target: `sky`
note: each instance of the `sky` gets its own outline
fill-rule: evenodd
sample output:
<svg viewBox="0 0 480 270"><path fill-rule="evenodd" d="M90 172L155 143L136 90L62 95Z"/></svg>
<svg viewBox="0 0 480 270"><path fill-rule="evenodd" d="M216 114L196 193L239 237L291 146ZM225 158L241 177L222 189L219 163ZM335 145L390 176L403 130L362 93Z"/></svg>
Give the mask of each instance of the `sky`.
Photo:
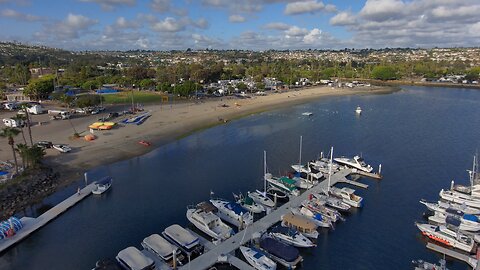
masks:
<svg viewBox="0 0 480 270"><path fill-rule="evenodd" d="M0 40L62 48L70 50L132 50L213 49L276 50L366 48L405 47L420 48L443 47L471 47L480 45L480 0L264 0L0 0Z"/></svg>

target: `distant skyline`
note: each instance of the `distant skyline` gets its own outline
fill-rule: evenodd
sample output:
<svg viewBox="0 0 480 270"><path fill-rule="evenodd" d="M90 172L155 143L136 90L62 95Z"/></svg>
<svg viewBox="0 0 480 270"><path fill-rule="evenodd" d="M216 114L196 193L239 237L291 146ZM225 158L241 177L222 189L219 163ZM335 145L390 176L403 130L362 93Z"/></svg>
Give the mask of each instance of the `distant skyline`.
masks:
<svg viewBox="0 0 480 270"><path fill-rule="evenodd" d="M0 0L0 41L15 41L74 50L129 50L142 49L146 50L197 49L246 49L250 50L287 49L323 49L405 47L471 47L480 45L480 0L363 0L345 1L337 0L325 1L309 0L305 1L291 0L78 0Z"/></svg>

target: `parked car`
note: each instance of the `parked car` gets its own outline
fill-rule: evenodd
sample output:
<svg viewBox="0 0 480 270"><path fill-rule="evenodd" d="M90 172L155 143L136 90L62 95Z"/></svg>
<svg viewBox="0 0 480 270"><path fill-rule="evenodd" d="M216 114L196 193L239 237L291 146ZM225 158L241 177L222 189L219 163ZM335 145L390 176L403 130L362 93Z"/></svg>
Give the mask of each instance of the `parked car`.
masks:
<svg viewBox="0 0 480 270"><path fill-rule="evenodd" d="M53 143L49 141L39 141L36 143L34 144L39 147L44 149L51 148L53 147Z"/></svg>
<svg viewBox="0 0 480 270"><path fill-rule="evenodd" d="M11 127L15 128L22 127L25 125L25 122L21 120L11 119L3 119L4 126Z"/></svg>
<svg viewBox="0 0 480 270"><path fill-rule="evenodd" d="M62 153L66 153L71 151L72 150L68 145L64 144L53 144L52 147Z"/></svg>

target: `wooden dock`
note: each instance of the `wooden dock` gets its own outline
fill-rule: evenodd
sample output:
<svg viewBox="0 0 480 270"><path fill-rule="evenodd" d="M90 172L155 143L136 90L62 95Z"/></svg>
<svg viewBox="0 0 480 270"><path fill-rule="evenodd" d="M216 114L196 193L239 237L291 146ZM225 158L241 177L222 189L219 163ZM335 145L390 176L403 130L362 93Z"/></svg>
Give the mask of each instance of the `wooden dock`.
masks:
<svg viewBox="0 0 480 270"><path fill-rule="evenodd" d="M473 256L470 256L460 252L437 245L430 242L427 243L427 248L440 253L467 263L468 264L474 269L472 270L480 270L480 260L475 259Z"/></svg>
<svg viewBox="0 0 480 270"><path fill-rule="evenodd" d="M92 190L95 188L95 184L91 182L91 184L80 190L80 194L74 194L36 218L24 217L20 219L24 225L22 229L17 232L14 236L1 240L0 241L0 253L5 251L14 245L18 243L34 232L42 227L82 200L92 194Z"/></svg>
<svg viewBox="0 0 480 270"><path fill-rule="evenodd" d="M263 233L268 229L280 221L282 216L290 212L290 209L296 207L300 206L302 202L308 198L310 194L321 192L326 189L329 181L325 180L312 188L304 192L299 196L290 197L290 201L281 206L267 215L233 236L227 239L221 243L215 246L210 250L193 260L188 264L178 269L207 269L216 263L219 256L222 255L228 255L233 256L231 253L248 242L253 238L254 234ZM332 175L330 181L332 186L339 182L343 182L346 180L346 176L350 174L352 170L344 169Z"/></svg>

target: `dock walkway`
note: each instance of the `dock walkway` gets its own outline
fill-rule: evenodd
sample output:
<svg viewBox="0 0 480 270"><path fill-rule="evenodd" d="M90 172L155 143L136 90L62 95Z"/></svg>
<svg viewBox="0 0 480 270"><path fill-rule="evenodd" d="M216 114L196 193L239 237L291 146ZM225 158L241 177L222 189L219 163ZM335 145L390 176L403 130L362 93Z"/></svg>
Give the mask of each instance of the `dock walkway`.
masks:
<svg viewBox="0 0 480 270"><path fill-rule="evenodd" d="M80 194L74 194L36 218L24 217L20 219L25 226L20 230L13 236L2 240L0 240L0 254L6 250L21 241L32 233L39 229L79 202L88 196L92 194L91 192L95 187L95 183L91 183L91 184L80 190Z"/></svg>
<svg viewBox="0 0 480 270"><path fill-rule="evenodd" d="M275 210L238 233L219 244L207 252L193 260L179 269L207 269L216 263L218 256L228 254L238 249L242 245L250 241L255 233L263 233L267 231L267 229L271 227L280 221L282 216L290 212L290 209L301 205L302 202L308 198L310 194L322 192L320 191L327 189L328 182L326 179L312 188L303 192L300 196L294 197L290 197L289 201ZM343 182L346 180L346 176L350 174L351 170L344 169L332 175L330 181L332 186L339 182Z"/></svg>
<svg viewBox="0 0 480 270"><path fill-rule="evenodd" d="M473 269L473 270L477 270L480 269L480 260L475 259L473 256L470 256L463 253L434 244L430 242L428 243L427 244L427 248L440 253L465 262L470 265Z"/></svg>

